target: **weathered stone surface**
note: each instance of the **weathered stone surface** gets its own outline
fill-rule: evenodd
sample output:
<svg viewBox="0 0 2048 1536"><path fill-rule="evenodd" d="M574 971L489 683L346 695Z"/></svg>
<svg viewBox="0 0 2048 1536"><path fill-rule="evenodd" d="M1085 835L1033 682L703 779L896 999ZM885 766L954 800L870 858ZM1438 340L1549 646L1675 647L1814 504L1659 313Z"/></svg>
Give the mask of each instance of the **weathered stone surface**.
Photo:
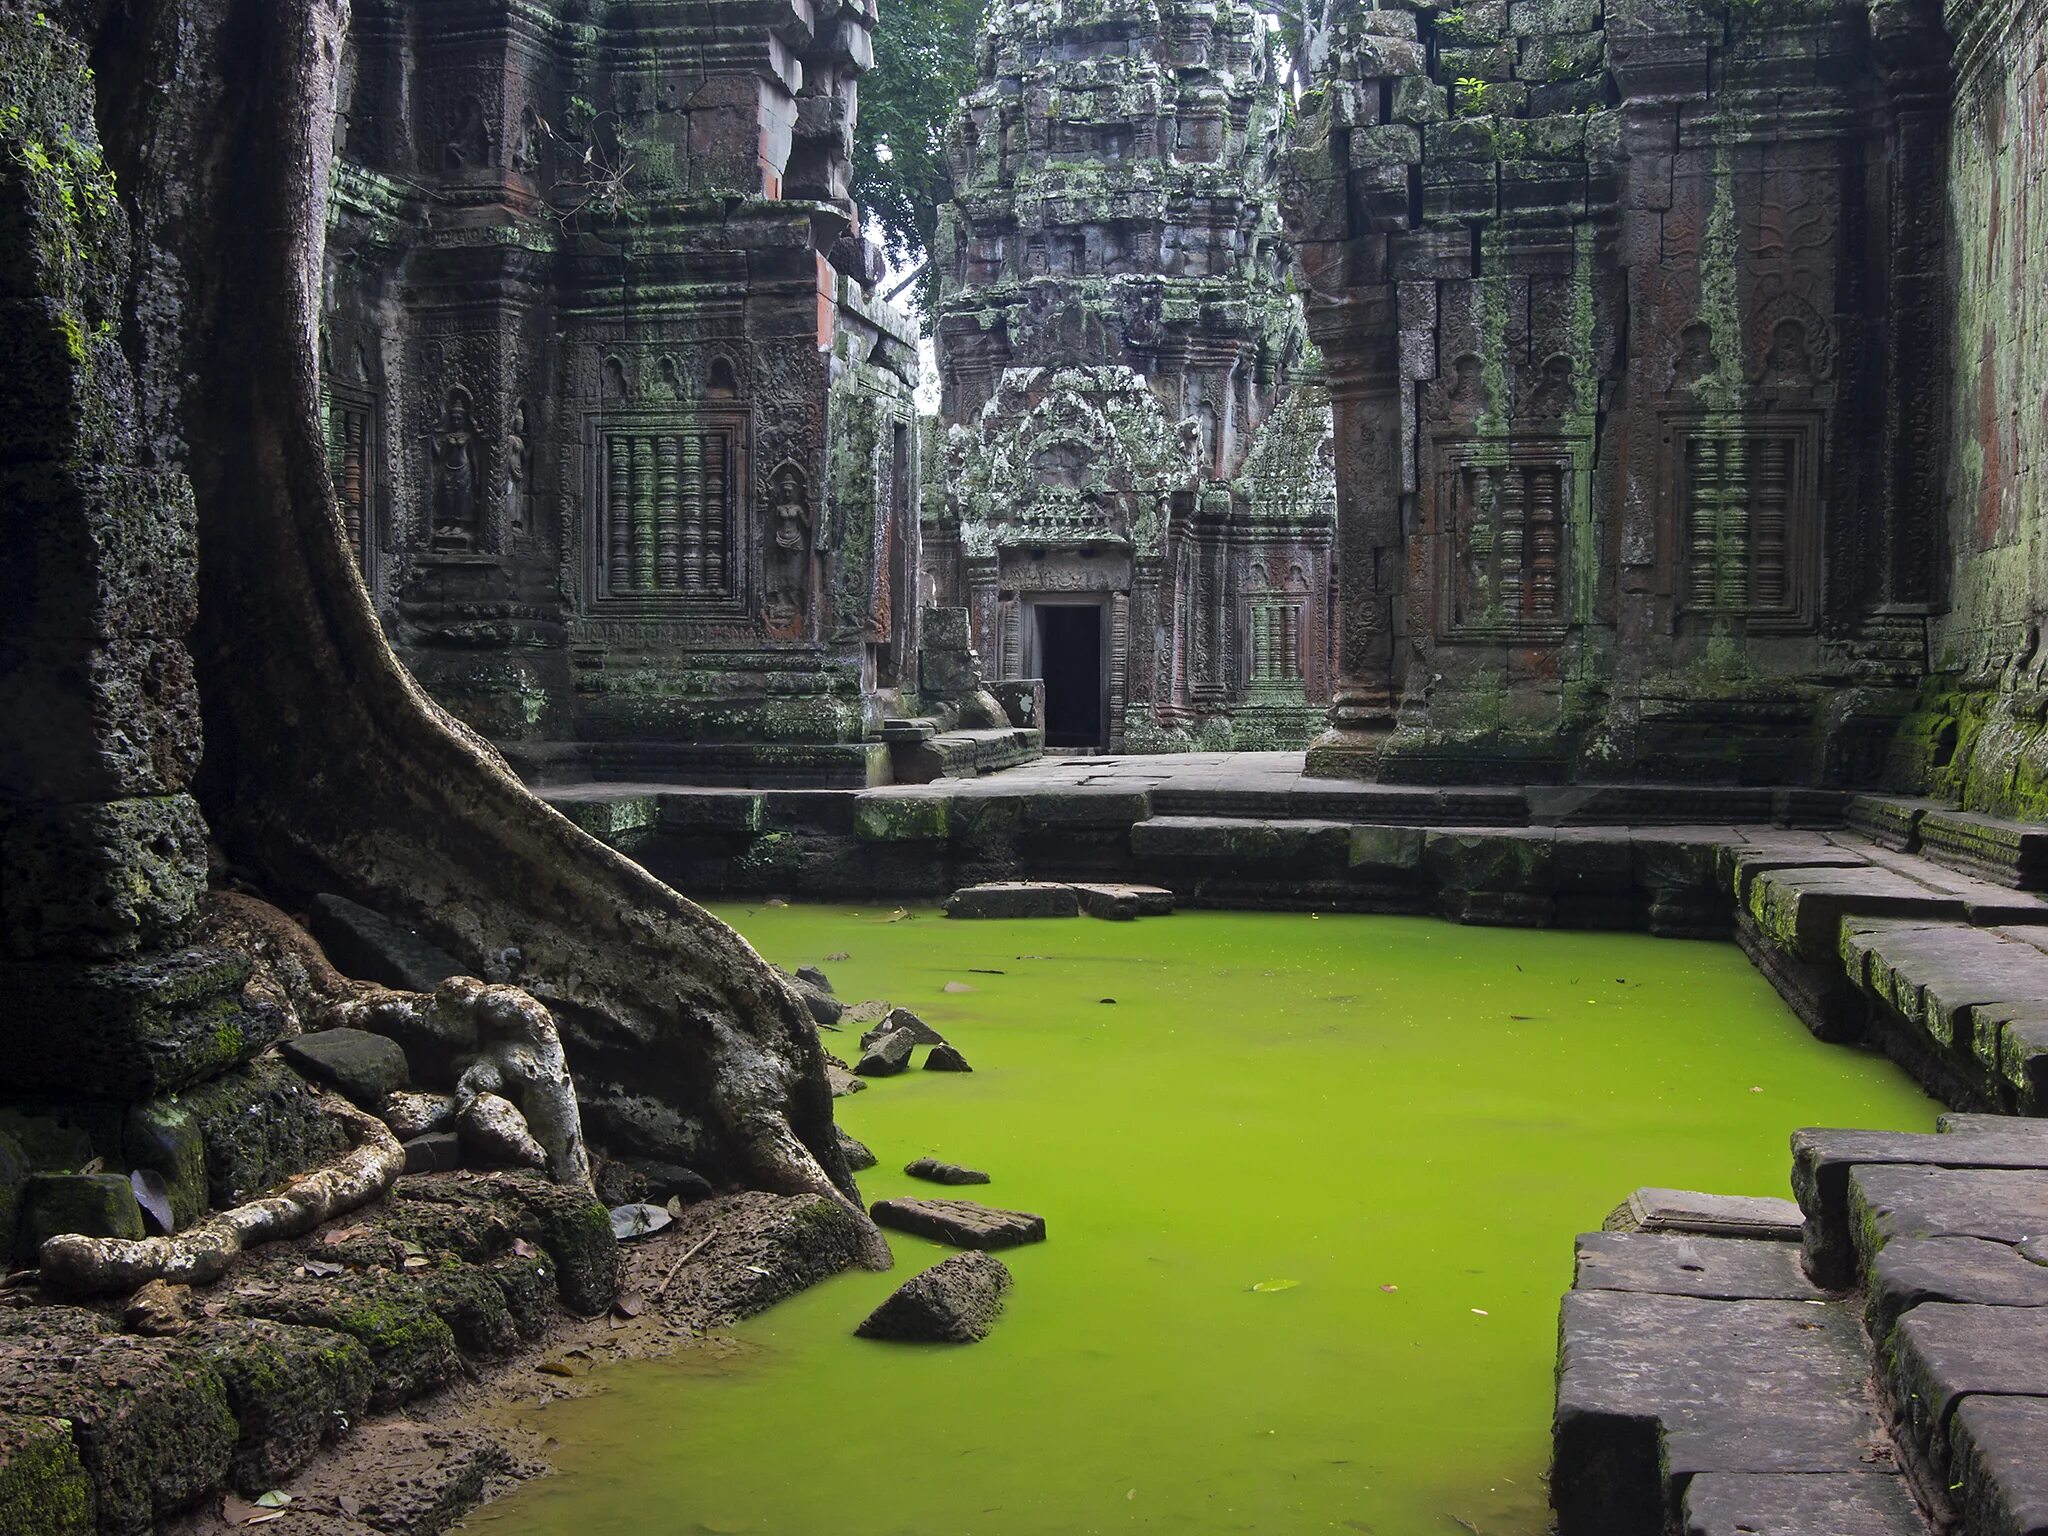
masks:
<svg viewBox="0 0 2048 1536"><path fill-rule="evenodd" d="M915 1039L908 1030L892 1030L882 1035L864 1050L853 1071L861 1077L891 1076L902 1072L909 1066L915 1045Z"/></svg>
<svg viewBox="0 0 2048 1536"><path fill-rule="evenodd" d="M948 1044L935 1047L928 1053L924 1063L925 1070L932 1071L963 1073L973 1070L966 1058L956 1047Z"/></svg>
<svg viewBox="0 0 2048 1536"><path fill-rule="evenodd" d="M204 1141L209 1202L220 1210L243 1203L297 1174L333 1159L346 1147L346 1137L336 1119L325 1112L314 1089L285 1062L267 1056L179 1096Z"/></svg>
<svg viewBox="0 0 2048 1536"><path fill-rule="evenodd" d="M2048 1156L2038 1139L2028 1135L1924 1135L1855 1131L1802 1130L1793 1135L1793 1191L1806 1217L1804 1243L1807 1271L1820 1285L1844 1290L1856 1282L1857 1252L1849 1214L1849 1184L1852 1171L1863 1166L1919 1163L1930 1167L2026 1170L2048 1166Z"/></svg>
<svg viewBox="0 0 2048 1536"><path fill-rule="evenodd" d="M1849 1179L1848 1221L1864 1262L1896 1239L1959 1236L2013 1244L2048 1230L2048 1169L1984 1169L1883 1165L1856 1167Z"/></svg>
<svg viewBox="0 0 2048 1536"><path fill-rule="evenodd" d="M94 1529L92 1488L73 1442L70 1423L60 1418L40 1418L0 1414L0 1530L50 1536L92 1536Z"/></svg>
<svg viewBox="0 0 2048 1536"><path fill-rule="evenodd" d="M232 1486L251 1496L277 1486L308 1463L316 1452L364 1414L372 1390L373 1368L367 1349L352 1337L319 1328L292 1327L255 1319L220 1320L208 1323L184 1340L210 1362L220 1377L237 1427L236 1451L228 1473Z"/></svg>
<svg viewBox="0 0 2048 1536"><path fill-rule="evenodd" d="M2041 1452L2048 1443L2048 1399L2033 1397L1973 1396L1960 1402L1950 1427L1952 1496L1973 1536L2039 1536L2048 1530L2048 1461Z"/></svg>
<svg viewBox="0 0 2048 1536"><path fill-rule="evenodd" d="M403 1145L406 1156L404 1171L407 1175L454 1171L463 1165L462 1142L459 1134L451 1130L423 1134L406 1140Z"/></svg>
<svg viewBox="0 0 2048 1536"><path fill-rule="evenodd" d="M457 1116L457 1130L465 1150L483 1164L536 1169L546 1167L546 1153L532 1133L518 1107L497 1094L478 1094Z"/></svg>
<svg viewBox="0 0 2048 1536"><path fill-rule="evenodd" d="M1873 1339L1884 1340L1900 1317L1922 1303L1932 1301L1987 1305L2048 1307L2048 1266L2028 1260L2014 1245L1965 1236L1942 1236L1925 1238L1892 1237L1877 1253L1867 1275L1866 1319Z"/></svg>
<svg viewBox="0 0 2048 1536"><path fill-rule="evenodd" d="M1684 1498L1683 1536L1815 1536L1822 1532L1852 1533L1856 1536L1923 1536L1926 1526L1903 1479L1894 1473L1874 1468L1858 1473L1802 1474L1706 1473L1692 1479Z"/></svg>
<svg viewBox="0 0 2048 1536"><path fill-rule="evenodd" d="M1552 1483L1560 1536L1651 1536L1664 1529L1687 1477L1705 1472L1864 1473L1882 1456L1883 1434L1861 1390L1870 1368L1858 1321L1842 1304L1773 1300L1722 1301L1616 1292L1572 1292L1563 1301Z"/></svg>
<svg viewBox="0 0 2048 1536"><path fill-rule="evenodd" d="M1073 917L1079 915L1081 904L1075 888L1066 885L1025 882L1012 882L975 886L955 892L946 902L946 915L951 918L976 919L1012 919Z"/></svg>
<svg viewBox="0 0 2048 1536"><path fill-rule="evenodd" d="M910 1176L936 1183L952 1185L968 1185L985 1184L991 1181L987 1173L955 1164L934 1157L926 1156L914 1160L905 1166L904 1172Z"/></svg>
<svg viewBox="0 0 2048 1536"><path fill-rule="evenodd" d="M1609 1290L1723 1299L1819 1300L1823 1295L1805 1275L1796 1244L1769 1239L1714 1237L1645 1230L1633 1233L1583 1234L1578 1240L1575 1291Z"/></svg>
<svg viewBox="0 0 2048 1536"><path fill-rule="evenodd" d="M1013 1280L1003 1262L986 1252L968 1252L946 1260L905 1283L857 1326L855 1333L862 1338L908 1342L971 1343L986 1337L999 1317Z"/></svg>
<svg viewBox="0 0 2048 1536"><path fill-rule="evenodd" d="M826 1072L830 1092L833 1098L845 1097L864 1090L868 1087L866 1081L841 1065L828 1062Z"/></svg>
<svg viewBox="0 0 2048 1536"><path fill-rule="evenodd" d="M470 973L466 967L417 932L339 895L316 895L308 906L307 928L337 969L347 976L404 991L430 994L447 978Z"/></svg>
<svg viewBox="0 0 2048 1536"><path fill-rule="evenodd" d="M409 1076L405 1054L396 1043L380 1035L353 1028L337 1028L286 1040L280 1049L290 1063L311 1078L334 1087L360 1107L376 1112L390 1094L404 1086Z"/></svg>
<svg viewBox="0 0 2048 1536"><path fill-rule="evenodd" d="M1977 1394L2048 1399L2048 1309L1959 1305L1930 1301L1905 1314L1891 1338L1886 1355L1887 1391L1907 1433L1919 1444L1938 1474L1949 1478L1952 1470L1951 1413L1959 1401Z"/></svg>
<svg viewBox="0 0 2048 1536"><path fill-rule="evenodd" d="M993 1208L965 1200L907 1199L879 1200L869 1210L877 1224L970 1249L999 1249L1045 1240L1046 1226L1042 1216Z"/></svg>

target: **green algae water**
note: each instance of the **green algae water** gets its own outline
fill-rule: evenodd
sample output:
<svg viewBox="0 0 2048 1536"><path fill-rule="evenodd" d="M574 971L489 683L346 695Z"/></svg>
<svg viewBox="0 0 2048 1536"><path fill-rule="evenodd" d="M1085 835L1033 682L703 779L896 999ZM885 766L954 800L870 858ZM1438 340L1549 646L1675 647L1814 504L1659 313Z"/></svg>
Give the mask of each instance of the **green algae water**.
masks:
<svg viewBox="0 0 2048 1536"><path fill-rule="evenodd" d="M917 1010L963 1049L973 1075L910 1072L838 1103L842 1122L882 1158L861 1180L866 1197L945 1193L898 1171L925 1152L990 1171L994 1183L964 1195L1045 1215L1049 1241L1002 1255L1017 1277L1006 1317L978 1346L904 1346L855 1340L850 1331L897 1284L948 1250L891 1233L895 1272L841 1276L737 1329L744 1347L608 1369L595 1396L532 1412L558 1444L558 1472L478 1514L468 1528L500 1535L1046 1536L1135 1531L1531 1536L1544 1531L1556 1305L1571 1279L1572 1241L1641 1184L1784 1195L1790 1131L1809 1123L1928 1130L1937 1107L1886 1060L1814 1042L1732 945L1462 927L1401 917L1189 913L1143 921L948 922L932 912L746 907L718 909L774 962L824 965L844 999L882 997Z"/></svg>

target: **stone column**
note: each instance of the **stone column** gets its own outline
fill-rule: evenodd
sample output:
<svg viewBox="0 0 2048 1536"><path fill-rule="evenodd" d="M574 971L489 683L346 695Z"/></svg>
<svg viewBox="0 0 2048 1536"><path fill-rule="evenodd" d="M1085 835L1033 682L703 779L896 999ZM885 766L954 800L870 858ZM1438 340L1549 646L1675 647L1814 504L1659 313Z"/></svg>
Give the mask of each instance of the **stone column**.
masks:
<svg viewBox="0 0 2048 1536"><path fill-rule="evenodd" d="M1304 105L1284 184L1284 208L1303 274L1310 332L1325 355L1335 420L1338 493L1336 550L1337 664L1329 729L1308 750L1308 772L1321 777L1374 778L1400 702L1405 661L1401 651L1407 588L1403 456L1410 450L1403 426L1396 289L1389 276L1388 236L1411 227L1415 215L1411 184L1423 150L1417 129L1387 116L1406 82L1426 81L1427 59L1411 13L1374 10L1348 18L1319 63L1317 89Z"/></svg>

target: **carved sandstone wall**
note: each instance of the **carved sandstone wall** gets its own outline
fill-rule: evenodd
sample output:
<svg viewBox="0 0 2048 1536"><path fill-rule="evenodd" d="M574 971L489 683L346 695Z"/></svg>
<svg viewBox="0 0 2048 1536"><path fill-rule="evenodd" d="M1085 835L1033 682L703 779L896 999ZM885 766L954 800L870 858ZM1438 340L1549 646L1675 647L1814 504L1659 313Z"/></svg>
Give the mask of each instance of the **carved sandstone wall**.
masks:
<svg viewBox="0 0 2048 1536"><path fill-rule="evenodd" d="M1334 728L1313 754L1317 771L1434 780L1668 777L1752 781L1871 780L1922 668L1926 620L1939 604L1941 152L1947 51L1937 7L1911 0L1421 0L1351 15L1330 45L1290 163L1290 225L1303 253L1311 328L1328 359L1338 418L1342 643Z"/></svg>
<svg viewBox="0 0 2048 1536"><path fill-rule="evenodd" d="M2044 542L2048 537L2048 174L2048 5L2038 0L1950 0L1947 20L1955 41L1954 109L1949 134L1944 285L1950 295L1944 498L1952 571L1949 608L1934 626L1931 655L1934 674L1921 708L1901 734L1893 778L1903 788L1931 787L1974 808L2037 817L2048 814L2048 662L2040 631L2048 610Z"/></svg>
<svg viewBox="0 0 2048 1536"><path fill-rule="evenodd" d="M366 577L393 641L424 684L535 778L669 774L697 780L868 783L887 763L876 729L900 678L915 675L916 455L909 444L915 333L874 292L880 261L855 232L847 165L858 75L871 63L870 4L725 6L690 0L598 9L490 0L361 0L351 36L345 160L336 182L325 359L335 473Z"/></svg>

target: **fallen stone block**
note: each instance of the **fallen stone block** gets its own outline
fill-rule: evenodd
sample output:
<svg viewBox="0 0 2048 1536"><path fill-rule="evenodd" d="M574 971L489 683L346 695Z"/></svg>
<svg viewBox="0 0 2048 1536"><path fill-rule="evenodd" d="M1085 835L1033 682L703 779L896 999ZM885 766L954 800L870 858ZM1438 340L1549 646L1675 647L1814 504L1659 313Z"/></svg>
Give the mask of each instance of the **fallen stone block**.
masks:
<svg viewBox="0 0 2048 1536"><path fill-rule="evenodd" d="M913 1160L903 1170L909 1176L945 1185L976 1185L990 1183L990 1176L985 1172L927 1156Z"/></svg>
<svg viewBox="0 0 2048 1536"><path fill-rule="evenodd" d="M843 1127L835 1126L835 1133L841 1150L850 1169L857 1172L877 1166L879 1160L870 1148L847 1132Z"/></svg>
<svg viewBox="0 0 2048 1536"><path fill-rule="evenodd" d="M900 1198L876 1202L869 1212L878 1225L970 1249L998 1249L1043 1241L1047 1233L1042 1216L998 1209L963 1200Z"/></svg>
<svg viewBox="0 0 2048 1536"><path fill-rule="evenodd" d="M32 1264L44 1240L65 1232L105 1238L142 1239L145 1235L142 1213L129 1178L118 1174L32 1173L23 1184L19 1213L19 1258Z"/></svg>
<svg viewBox="0 0 2048 1536"><path fill-rule="evenodd" d="M1040 882L1005 882L969 887L956 892L946 902L946 914L949 918L972 919L1015 919L1076 917L1081 911L1080 899L1072 886Z"/></svg>
<svg viewBox="0 0 2048 1536"><path fill-rule="evenodd" d="M972 1343L987 1336L1000 1315L1013 1278L1002 1261L985 1252L969 1252L950 1258L906 1282L855 1328L859 1338L914 1342Z"/></svg>
<svg viewBox="0 0 2048 1536"><path fill-rule="evenodd" d="M94 1530L92 1489L74 1445L70 1425L64 1419L0 1414L0 1531L36 1533L40 1536L91 1536Z"/></svg>
<svg viewBox="0 0 2048 1536"><path fill-rule="evenodd" d="M1936 808L1923 812L1918 825L1920 852L1930 859L2012 889L2037 890L2048 886L2048 830L2037 825L2003 820L1979 814Z"/></svg>
<svg viewBox="0 0 2048 1536"><path fill-rule="evenodd" d="M859 1042L864 1051L890 1032L906 1032L915 1045L942 1046L948 1043L938 1031L908 1009L894 1008L889 1011L880 1022L862 1034Z"/></svg>
<svg viewBox="0 0 2048 1536"><path fill-rule="evenodd" d="M915 1042L909 1031L892 1030L880 1036L862 1054L853 1069L856 1075L863 1077L891 1076L902 1072L910 1065Z"/></svg>
<svg viewBox="0 0 2048 1536"><path fill-rule="evenodd" d="M1899 1239L1961 1236L2012 1244L2048 1230L2048 1171L2021 1169L1962 1169L1908 1165L1856 1167L1849 1179L1848 1223L1856 1244L1860 1268L1866 1269L1887 1245Z"/></svg>
<svg viewBox="0 0 2048 1536"><path fill-rule="evenodd" d="M279 1047L288 1062L311 1079L333 1086L353 1103L375 1114L390 1094L406 1085L408 1074L405 1053L397 1043L378 1034L354 1028L338 1028L291 1038Z"/></svg>
<svg viewBox="0 0 2048 1536"><path fill-rule="evenodd" d="M1114 883L1110 884L1078 884L1073 887L1084 913L1095 918L1107 920L1132 920L1140 917L1172 915L1175 905L1174 893L1162 887Z"/></svg>
<svg viewBox="0 0 2048 1536"><path fill-rule="evenodd" d="M927 1055L924 1065L926 1070L933 1071L965 1073L973 1070L965 1057L957 1048L947 1044L932 1048Z"/></svg>
<svg viewBox="0 0 2048 1536"><path fill-rule="evenodd" d="M1796 1202L1772 1197L1741 1197L1646 1186L1632 1192L1624 1206L1608 1222L1609 1231L1676 1232L1739 1238L1759 1238L1797 1241L1805 1220Z"/></svg>

